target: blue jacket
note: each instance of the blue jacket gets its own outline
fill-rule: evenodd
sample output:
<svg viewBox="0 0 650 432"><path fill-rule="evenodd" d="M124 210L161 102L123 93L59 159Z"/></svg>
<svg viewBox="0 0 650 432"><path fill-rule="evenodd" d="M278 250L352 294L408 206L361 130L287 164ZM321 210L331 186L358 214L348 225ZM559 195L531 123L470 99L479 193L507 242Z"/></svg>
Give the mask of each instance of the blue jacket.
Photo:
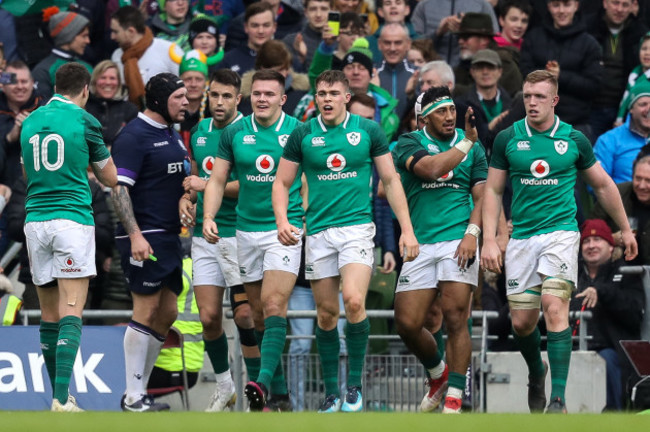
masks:
<svg viewBox="0 0 650 432"><path fill-rule="evenodd" d="M646 144L647 139L631 128L631 116L628 115L626 122L622 125L611 130L603 134L598 138L594 148L594 154L604 169L616 183L628 182L632 180L632 165L640 150Z"/></svg>

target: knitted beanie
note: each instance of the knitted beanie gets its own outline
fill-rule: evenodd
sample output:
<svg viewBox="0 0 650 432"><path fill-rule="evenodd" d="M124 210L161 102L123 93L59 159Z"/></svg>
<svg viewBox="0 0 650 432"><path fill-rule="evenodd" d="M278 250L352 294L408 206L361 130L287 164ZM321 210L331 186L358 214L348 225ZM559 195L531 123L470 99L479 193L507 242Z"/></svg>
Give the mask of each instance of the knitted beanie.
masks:
<svg viewBox="0 0 650 432"><path fill-rule="evenodd" d="M596 236L600 237L606 241L612 246L615 246L615 244L611 230L604 220L598 219L588 219L583 223L581 233L581 245L586 238L592 236Z"/></svg>
<svg viewBox="0 0 650 432"><path fill-rule="evenodd" d="M60 12L49 18L49 31L56 47L72 42L75 37L86 27L89 26L89 20L82 15L74 12Z"/></svg>
<svg viewBox="0 0 650 432"><path fill-rule="evenodd" d="M189 42L191 47L193 42L198 34L205 32L210 34L216 38L218 43L219 35L218 25L215 20L208 16L204 14L197 14L192 20L189 29Z"/></svg>
<svg viewBox="0 0 650 432"><path fill-rule="evenodd" d="M641 97L650 96L650 82L644 79L645 80L641 80L631 88L629 98L630 102L627 109L631 109L635 102L641 98Z"/></svg>
<svg viewBox="0 0 650 432"><path fill-rule="evenodd" d="M357 38L345 55L343 63L344 67L353 63L359 63L367 69L372 77L373 71L373 57L372 52L369 48L369 44L366 38Z"/></svg>

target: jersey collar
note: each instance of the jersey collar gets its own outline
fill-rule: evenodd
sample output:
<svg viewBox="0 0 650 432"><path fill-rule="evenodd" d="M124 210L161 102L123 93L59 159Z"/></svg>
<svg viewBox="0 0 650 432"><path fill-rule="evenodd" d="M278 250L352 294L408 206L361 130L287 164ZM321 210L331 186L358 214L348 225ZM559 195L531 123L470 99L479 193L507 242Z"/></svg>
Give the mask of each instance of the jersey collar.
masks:
<svg viewBox="0 0 650 432"><path fill-rule="evenodd" d="M74 104L73 102L63 96L62 96L58 94L54 94L48 102L48 104L53 101L57 101L69 104Z"/></svg>
<svg viewBox="0 0 650 432"><path fill-rule="evenodd" d="M275 132L279 132L281 129L286 116L285 112L283 111L282 110L281 115L276 123ZM254 114L255 113L251 114L251 124L254 131L254 132L258 132L258 129Z"/></svg>
<svg viewBox="0 0 650 432"><path fill-rule="evenodd" d="M455 130L454 135L449 144L450 148L454 146L455 146L456 143L458 139L458 134L457 130ZM422 127L422 131L429 141L438 142L440 141L430 136L426 130L425 126L423 129Z"/></svg>
<svg viewBox="0 0 650 432"><path fill-rule="evenodd" d="M322 120L322 116L320 113L317 117L320 126L323 132L327 132L327 128L326 126ZM341 124L342 124L343 129L346 129L347 127L348 122L350 118L350 113L346 111L346 116L344 120Z"/></svg>
<svg viewBox="0 0 650 432"><path fill-rule="evenodd" d="M241 119L243 118L243 116L240 111L239 113L238 111L237 115L227 126L235 123ZM208 132L212 132L214 127L214 119L212 118L209 125Z"/></svg>
<svg viewBox="0 0 650 432"><path fill-rule="evenodd" d="M142 120L151 126L160 129L166 129L170 126L157 122L144 114L145 113L139 112L138 114L138 118Z"/></svg>
<svg viewBox="0 0 650 432"><path fill-rule="evenodd" d="M549 134L550 137L553 138L558 129L560 124L560 120L558 116L556 114L555 118L555 122ZM526 116L525 121L525 126L528 137L532 137L532 132L529 126L528 121Z"/></svg>

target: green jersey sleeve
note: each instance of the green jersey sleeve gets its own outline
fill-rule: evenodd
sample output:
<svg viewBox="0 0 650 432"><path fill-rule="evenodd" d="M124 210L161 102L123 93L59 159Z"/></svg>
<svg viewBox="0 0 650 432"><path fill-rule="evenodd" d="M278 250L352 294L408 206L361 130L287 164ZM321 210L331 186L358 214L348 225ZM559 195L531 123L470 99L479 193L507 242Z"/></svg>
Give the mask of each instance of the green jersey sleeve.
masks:
<svg viewBox="0 0 650 432"><path fill-rule="evenodd" d="M576 166L578 170L585 170L593 166L596 162L596 158L594 154L592 145L588 138L581 132L574 129L571 133L570 138L577 144L579 152L579 156L576 162Z"/></svg>
<svg viewBox="0 0 650 432"><path fill-rule="evenodd" d="M406 166L406 161L417 152L424 149L419 142L415 133L408 133L400 136L392 152L396 167L401 170L407 171Z"/></svg>
<svg viewBox="0 0 650 432"><path fill-rule="evenodd" d="M488 167L485 152L482 145L475 145L472 152L473 154L473 161L471 173L471 177L470 181L472 186L487 179Z"/></svg>
<svg viewBox="0 0 650 432"><path fill-rule="evenodd" d="M89 150L89 158L91 162L98 162L107 160L110 156L110 154L104 143L102 132L102 127L99 121L89 113L84 112L82 117L85 124L85 137Z"/></svg>
<svg viewBox="0 0 650 432"><path fill-rule="evenodd" d="M234 124L235 125L228 126L221 135L217 151L216 157L226 160L234 164L234 157L232 145L237 130L239 130L238 125Z"/></svg>
<svg viewBox="0 0 650 432"><path fill-rule="evenodd" d="M369 133L371 140L371 150L370 148L371 157L377 157L386 154L390 152L389 148L389 144L386 136L377 123L365 120L367 121L363 122L367 132Z"/></svg>
<svg viewBox="0 0 650 432"><path fill-rule="evenodd" d="M508 143L514 135L514 131L511 127L507 129L500 132L496 137L493 143L492 156L491 154L490 166L498 169L505 170L509 170L509 164L506 155L506 148Z"/></svg>
<svg viewBox="0 0 650 432"><path fill-rule="evenodd" d="M282 157L292 162L301 163L302 159L302 141L307 134L307 132L309 129L310 122L303 125L292 131L283 150Z"/></svg>

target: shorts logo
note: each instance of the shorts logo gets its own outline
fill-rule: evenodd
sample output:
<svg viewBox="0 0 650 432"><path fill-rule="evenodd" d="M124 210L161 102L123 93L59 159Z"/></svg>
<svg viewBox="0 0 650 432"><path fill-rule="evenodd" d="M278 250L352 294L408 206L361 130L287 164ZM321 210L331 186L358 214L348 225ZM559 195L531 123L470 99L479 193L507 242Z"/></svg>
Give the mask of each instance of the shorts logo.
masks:
<svg viewBox="0 0 650 432"><path fill-rule="evenodd" d="M275 162L271 156L266 154L263 154L258 157L256 161L256 167L258 171L264 174L267 174L274 170Z"/></svg>
<svg viewBox="0 0 650 432"><path fill-rule="evenodd" d="M69 257L65 259L64 264L66 267L70 268L75 265L74 260L70 257Z"/></svg>
<svg viewBox="0 0 650 432"><path fill-rule="evenodd" d="M205 146L206 142L207 142L207 138L202 136L197 138L197 146Z"/></svg>
<svg viewBox="0 0 650 432"><path fill-rule="evenodd" d="M508 279L507 282L508 287L511 288L515 288L519 287L518 279Z"/></svg>
<svg viewBox="0 0 650 432"><path fill-rule="evenodd" d="M366 258L367 254L366 250L365 249L361 249L359 252L361 256L361 257Z"/></svg>
<svg viewBox="0 0 650 432"><path fill-rule="evenodd" d="M214 164L214 157L210 156L209 156L205 158L204 157L202 164L202 170L208 174L211 174Z"/></svg>
<svg viewBox="0 0 650 432"><path fill-rule="evenodd" d="M354 146L358 145L360 143L361 137L360 133L358 132L351 132L346 134L347 139L350 144Z"/></svg>
<svg viewBox="0 0 650 432"><path fill-rule="evenodd" d="M240 274L241 276L245 276L246 274L246 267L244 266L239 266Z"/></svg>
<svg viewBox="0 0 650 432"><path fill-rule="evenodd" d="M428 151L434 153L440 153L440 150L438 146L434 144L429 144L428 147Z"/></svg>
<svg viewBox="0 0 650 432"><path fill-rule="evenodd" d="M543 178L548 175L550 171L550 167L548 163L544 160L535 160L531 165L530 170L531 174L536 178Z"/></svg>
<svg viewBox="0 0 650 432"><path fill-rule="evenodd" d="M288 265L289 264L291 260L290 259L286 254L282 259L285 265Z"/></svg>
<svg viewBox="0 0 650 432"><path fill-rule="evenodd" d="M340 172L345 168L346 164L346 160L344 156L338 153L334 153L328 157L327 162L327 167L331 170L335 172Z"/></svg>
<svg viewBox="0 0 650 432"><path fill-rule="evenodd" d="M401 285L410 284L410 280L409 276L400 276L398 282Z"/></svg>
<svg viewBox="0 0 650 432"><path fill-rule="evenodd" d="M517 144L517 149L520 150L530 150L530 142L528 141L519 141Z"/></svg>
<svg viewBox="0 0 650 432"><path fill-rule="evenodd" d="M436 180L436 181L441 182L445 182L451 180L454 176L453 169L446 174L437 179Z"/></svg>
<svg viewBox="0 0 650 432"><path fill-rule="evenodd" d="M243 144L256 144L256 139L255 135L245 135L243 138Z"/></svg>
<svg viewBox="0 0 650 432"><path fill-rule="evenodd" d="M278 141L280 145L280 146L284 148L286 144L289 137L289 134L283 134L279 136L278 137Z"/></svg>
<svg viewBox="0 0 650 432"><path fill-rule="evenodd" d="M64 260L64 264L65 268L61 268L61 272L66 273L76 273L81 272L81 268L74 268L75 264L74 260L70 257L68 257Z"/></svg>
<svg viewBox="0 0 650 432"><path fill-rule="evenodd" d="M308 273L313 273L313 264L309 263L310 264L305 264L305 272Z"/></svg>
<svg viewBox="0 0 650 432"><path fill-rule="evenodd" d="M563 140L557 140L559 141L554 141L554 145L556 150L558 154L562 155L566 153L568 149L568 142Z"/></svg>
<svg viewBox="0 0 650 432"><path fill-rule="evenodd" d="M560 267L560 271L563 273L566 273L568 269L568 267L566 263L562 263Z"/></svg>
<svg viewBox="0 0 650 432"><path fill-rule="evenodd" d="M324 146L325 144L325 139L326 138L318 136L320 137L313 137L311 141L313 147L314 146Z"/></svg>

